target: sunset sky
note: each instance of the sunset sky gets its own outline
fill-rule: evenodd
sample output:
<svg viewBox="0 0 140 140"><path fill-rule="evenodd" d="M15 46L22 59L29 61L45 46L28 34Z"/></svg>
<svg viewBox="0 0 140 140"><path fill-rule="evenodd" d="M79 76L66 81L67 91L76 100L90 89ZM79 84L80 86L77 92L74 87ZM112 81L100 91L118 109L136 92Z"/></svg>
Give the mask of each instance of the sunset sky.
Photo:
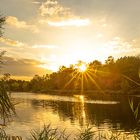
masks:
<svg viewBox="0 0 140 140"><path fill-rule="evenodd" d="M126 55L136 55L140 54L140 15L140 0L0 0L0 8L1 14L7 16L5 28L3 37L0 40L0 49L7 51L5 59L5 65L3 68L3 72L8 72L12 75L16 77L20 77L27 78L37 74L41 75L52 71L56 71L60 65L67 65L75 63L79 60L87 62L97 59L103 62L110 54L116 58Z"/></svg>

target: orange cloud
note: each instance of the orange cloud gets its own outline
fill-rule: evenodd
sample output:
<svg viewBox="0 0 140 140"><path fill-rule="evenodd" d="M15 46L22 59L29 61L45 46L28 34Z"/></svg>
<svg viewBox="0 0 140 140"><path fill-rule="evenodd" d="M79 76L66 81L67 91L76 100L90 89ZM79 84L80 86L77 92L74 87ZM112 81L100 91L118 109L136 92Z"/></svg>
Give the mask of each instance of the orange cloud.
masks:
<svg viewBox="0 0 140 140"><path fill-rule="evenodd" d="M74 14L73 13L70 8L65 7L59 4L57 0L49 0L43 3L42 4L39 9L39 11L40 15L44 18L39 20L40 23L46 23L51 26L59 27L72 26L85 26L89 25L90 21L88 18L81 18L81 17Z"/></svg>
<svg viewBox="0 0 140 140"><path fill-rule="evenodd" d="M10 46L14 46L19 47L25 46L25 44L21 42L13 40L6 38L0 37L0 42Z"/></svg>
<svg viewBox="0 0 140 140"><path fill-rule="evenodd" d="M39 67L39 65L43 64L43 63L37 60L31 59L16 59L12 57L5 57L3 58L5 63L5 64L2 68L2 73L9 73L16 78L18 77L22 77L24 79L30 79L30 77L32 77L36 74L41 75L45 75L46 73L50 73L51 71L45 68Z"/></svg>
<svg viewBox="0 0 140 140"><path fill-rule="evenodd" d="M31 48L42 48L46 49L44 48L49 49L54 49L58 47L54 45L35 45Z"/></svg>
<svg viewBox="0 0 140 140"><path fill-rule="evenodd" d="M25 21L19 21L17 17L9 16L8 16L6 20L6 22L7 24L15 27L21 29L28 29L36 33L39 32L39 29L34 25L27 24Z"/></svg>

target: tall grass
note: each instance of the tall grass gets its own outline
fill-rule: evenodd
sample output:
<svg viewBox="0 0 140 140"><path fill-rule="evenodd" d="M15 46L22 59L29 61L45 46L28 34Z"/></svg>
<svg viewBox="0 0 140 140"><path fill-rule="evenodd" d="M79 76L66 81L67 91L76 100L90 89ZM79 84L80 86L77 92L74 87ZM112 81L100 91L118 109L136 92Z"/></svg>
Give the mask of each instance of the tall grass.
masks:
<svg viewBox="0 0 140 140"><path fill-rule="evenodd" d="M70 135L66 135L65 130L61 132L58 131L60 130L56 128L52 128L51 125L47 125L47 126L44 125L43 129L39 131L35 130L32 130L31 133L31 138L30 136L29 140L69 140Z"/></svg>
<svg viewBox="0 0 140 140"><path fill-rule="evenodd" d="M52 128L51 125L46 125L48 126L43 125L45 126L40 130L32 130L30 136L31 137L27 137L26 140L140 140L140 133L139 133L136 131L132 131L131 134L125 134L121 132L115 131L92 131L94 130L90 127L85 128L87 129L81 130L80 131L80 132L75 135L70 135L66 133L66 130L61 131L57 128ZM18 136L11 136L7 134L6 133L3 129L0 129L0 140L23 140L22 137Z"/></svg>
<svg viewBox="0 0 140 140"><path fill-rule="evenodd" d="M140 120L139 116L140 102L135 106L134 107L134 103L133 98L132 99L128 99L129 105L132 112L134 116L134 117L138 124L139 124Z"/></svg>
<svg viewBox="0 0 140 140"><path fill-rule="evenodd" d="M140 140L140 133L139 133L136 131L132 131L132 132L128 134L124 134L123 132L113 131L95 131L91 128L93 127L88 127L83 130L79 130L81 131L75 135L77 136L69 135L67 135L65 130L61 132L57 128L53 128L49 125L42 127L42 130L38 131L36 130L32 130L31 135L31 137L27 139L30 140Z"/></svg>
<svg viewBox="0 0 140 140"><path fill-rule="evenodd" d="M86 129L82 130L80 130L80 132L76 138L74 139L77 140L92 140L95 135L96 131L92 131L92 127L87 127Z"/></svg>
<svg viewBox="0 0 140 140"><path fill-rule="evenodd" d="M36 130L32 130L31 133L31 137L27 140L92 140L94 137L95 139L94 135L94 131L91 130L93 129L89 127L83 130L81 130L78 132L80 133L75 136L66 134L66 131L65 130L61 131L60 132L58 128L52 128L51 125L46 125L48 126L44 126L42 130L38 131Z"/></svg>
<svg viewBox="0 0 140 140"><path fill-rule="evenodd" d="M0 80L0 117L2 121L3 119L3 124L0 125L5 125L6 121L6 119L8 119L14 114L16 114L15 110L14 105L13 105L9 95L7 91L3 80Z"/></svg>
<svg viewBox="0 0 140 140"><path fill-rule="evenodd" d="M6 119L10 117L12 114L16 114L14 106L11 101L10 97L7 90L8 90L8 85L7 87L6 82L4 78L1 78L0 81L0 118L3 120L3 124L0 124L1 125L5 125ZM3 52L0 52L0 69L3 63L3 56L5 53L5 51L1 51ZM3 24L3 23L5 19L6 18L1 18L0 16L0 23L1 23L0 25Z"/></svg>
<svg viewBox="0 0 140 140"><path fill-rule="evenodd" d="M7 136L6 132L2 129L0 127L0 140L8 138L7 137Z"/></svg>

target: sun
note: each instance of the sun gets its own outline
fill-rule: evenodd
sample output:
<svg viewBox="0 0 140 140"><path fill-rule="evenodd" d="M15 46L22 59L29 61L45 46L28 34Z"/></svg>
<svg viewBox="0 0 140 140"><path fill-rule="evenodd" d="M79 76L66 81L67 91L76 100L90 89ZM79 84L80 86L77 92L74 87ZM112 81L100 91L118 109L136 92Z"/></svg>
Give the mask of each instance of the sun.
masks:
<svg viewBox="0 0 140 140"><path fill-rule="evenodd" d="M86 64L81 64L78 68L79 72L84 72L88 69L87 68Z"/></svg>

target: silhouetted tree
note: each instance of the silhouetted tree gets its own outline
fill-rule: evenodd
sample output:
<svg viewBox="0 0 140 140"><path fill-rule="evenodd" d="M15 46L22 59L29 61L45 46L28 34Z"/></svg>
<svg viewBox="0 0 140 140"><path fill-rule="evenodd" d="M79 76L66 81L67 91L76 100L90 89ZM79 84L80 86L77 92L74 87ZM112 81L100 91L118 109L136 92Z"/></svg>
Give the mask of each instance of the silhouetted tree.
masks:
<svg viewBox="0 0 140 140"><path fill-rule="evenodd" d="M77 70L79 66L81 66L84 62L80 61L76 64L69 67L61 66L58 71L59 72L54 72L50 74L47 74L43 76L35 75L31 81L27 82L28 81L14 80L10 79L9 82L10 86L10 90L19 91L28 91L41 92L45 92L55 90L81 90L81 86L82 82L81 82L83 79L83 89L86 90L100 90L98 89L107 90L121 90L125 92L131 90L139 88L140 84L139 70L140 68L140 58L138 57L122 57L115 61L113 57L109 56L105 64L103 64L97 60L92 61L91 63L87 64L87 72L86 70L84 74L83 72L83 77L81 72Z"/></svg>
<svg viewBox="0 0 140 140"><path fill-rule="evenodd" d="M2 36L3 32L3 26L5 22L5 17L1 15L0 16L0 38Z"/></svg>
<svg viewBox="0 0 140 140"><path fill-rule="evenodd" d="M107 59L106 61L105 59L105 63L108 64L114 64L115 63L114 58L113 56L109 56Z"/></svg>
<svg viewBox="0 0 140 140"><path fill-rule="evenodd" d="M1 79L0 80L0 116L2 120L3 118L3 123L5 126L5 119L8 118L13 112L15 115L15 110L13 105L8 94L7 89L5 85L7 79L3 78ZM0 37L2 37L2 33L3 33L2 31L5 20L5 17L0 16ZM3 61L2 59L5 52L6 51L2 51L0 54L0 64L4 63L3 62ZM6 77L8 76L7 74Z"/></svg>
<svg viewBox="0 0 140 140"><path fill-rule="evenodd" d="M136 82L140 83L139 73L140 65L140 59L139 57L129 56L130 57L125 57L121 58L116 61L116 67L119 72L122 76L122 77L128 81L130 82L128 83L132 86L130 87L134 86L134 87L138 85L134 82Z"/></svg>

